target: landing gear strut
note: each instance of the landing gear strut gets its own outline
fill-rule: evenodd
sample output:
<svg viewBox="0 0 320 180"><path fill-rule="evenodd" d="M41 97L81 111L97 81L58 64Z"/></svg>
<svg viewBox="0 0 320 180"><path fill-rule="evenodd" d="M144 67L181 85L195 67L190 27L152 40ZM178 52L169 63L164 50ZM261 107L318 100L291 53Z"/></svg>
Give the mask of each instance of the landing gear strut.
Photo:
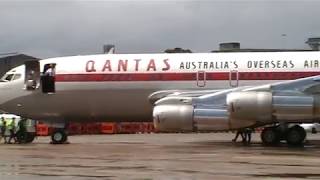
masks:
<svg viewBox="0 0 320 180"><path fill-rule="evenodd" d="M268 127L266 128L262 131L261 136L262 142L266 145L275 145L279 143L280 141L280 135L281 135L279 131L278 131L276 127Z"/></svg>
<svg viewBox="0 0 320 180"><path fill-rule="evenodd" d="M58 129L54 130L54 131L51 136L52 144L63 144L67 142L68 136L64 129Z"/></svg>
<svg viewBox="0 0 320 180"><path fill-rule="evenodd" d="M294 126L290 127L291 128L287 127L284 128L279 126L267 127L262 131L261 136L261 137L263 144L268 145L275 145L279 144L281 140L285 140L287 143L287 144L295 146L302 145L306 137L306 132L301 126L297 125Z"/></svg>

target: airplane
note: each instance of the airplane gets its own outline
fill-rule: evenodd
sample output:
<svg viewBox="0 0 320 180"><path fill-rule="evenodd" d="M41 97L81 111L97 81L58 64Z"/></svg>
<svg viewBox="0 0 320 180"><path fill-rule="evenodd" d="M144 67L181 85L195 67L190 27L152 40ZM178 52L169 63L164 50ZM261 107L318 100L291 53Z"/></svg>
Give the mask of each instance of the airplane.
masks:
<svg viewBox="0 0 320 180"><path fill-rule="evenodd" d="M318 123L302 123L304 124L300 124L302 125L300 126L304 128L306 132L311 132L309 133L315 134L319 132L320 128L320 124Z"/></svg>
<svg viewBox="0 0 320 180"><path fill-rule="evenodd" d="M312 52L251 52L217 53L156 54L109 54L76 56L52 58L36 61L28 61L24 64L9 71L1 78L0 87L0 110L4 112L18 115L25 118L41 120L56 128L51 137L53 143L58 144L66 143L68 137L65 127L70 122L130 121L141 122L153 120L156 127L161 130L198 130L219 130L258 126L271 124L272 128L266 128L265 133L269 129L273 130L280 123L279 118L269 120L271 110L261 105L271 106L269 101L275 102L273 87L279 86L271 83L282 82L287 84L287 80L299 80L307 77L320 75L319 67L320 53L312 50ZM295 103L311 102L311 99L304 99L305 91L294 91L299 87L289 86L283 93L295 94L303 100L288 99L283 105L280 100L279 108L285 113L287 109L286 105L291 106ZM290 118L286 118L280 122L286 124L294 123ZM195 125L198 115L203 120L201 126ZM296 122L304 122L303 115L297 115ZM240 126L231 123L226 129L226 118ZM272 144L266 138L262 138L263 143ZM188 103L187 107L180 108L181 103ZM244 113L252 116L237 117ZM215 109L217 104L225 109ZM306 80L312 83L317 83L318 81ZM239 117L242 121L232 120ZM264 92L255 92L262 88ZM211 98L215 101L204 101ZM204 105L203 109L195 108ZM308 113L307 109L301 113ZM247 106L243 111L243 105ZM257 118L254 124L253 118ZM261 112L262 116L258 116Z"/></svg>

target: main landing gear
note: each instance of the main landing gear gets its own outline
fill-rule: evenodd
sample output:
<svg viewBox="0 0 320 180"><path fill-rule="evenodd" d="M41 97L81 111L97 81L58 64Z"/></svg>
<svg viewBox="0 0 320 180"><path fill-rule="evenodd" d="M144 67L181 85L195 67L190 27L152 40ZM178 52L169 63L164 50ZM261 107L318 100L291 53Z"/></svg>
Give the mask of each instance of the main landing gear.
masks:
<svg viewBox="0 0 320 180"><path fill-rule="evenodd" d="M267 127L262 131L261 136L262 142L266 145L275 145L279 144L281 140L285 140L287 143L288 144L294 146L302 145L305 140L306 136L306 131L302 127L298 125L295 125L291 127L274 126L272 127Z"/></svg>
<svg viewBox="0 0 320 180"><path fill-rule="evenodd" d="M63 144L67 143L68 138L67 131L66 133L65 129L55 129L52 133L51 138L52 142L50 143L55 144Z"/></svg>

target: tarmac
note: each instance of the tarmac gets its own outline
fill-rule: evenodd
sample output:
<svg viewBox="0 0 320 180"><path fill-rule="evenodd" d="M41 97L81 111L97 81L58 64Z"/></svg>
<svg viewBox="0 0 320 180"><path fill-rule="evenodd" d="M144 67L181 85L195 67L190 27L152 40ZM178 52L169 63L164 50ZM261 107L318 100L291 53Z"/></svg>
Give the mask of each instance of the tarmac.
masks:
<svg viewBox="0 0 320 180"><path fill-rule="evenodd" d="M253 144L245 145L240 142L235 143L230 140L235 136L231 133L200 133L198 134L128 134L106 135L85 135L69 137L70 144L56 145L49 144L50 137L39 137L31 144L26 145L12 144L0 144L0 179L21 179L25 180L50 179L132 179L172 179L176 180L181 179L301 179L320 179L320 134L308 134L308 140L304 146L298 147L288 147L285 143L275 147L262 146L258 132L253 135Z"/></svg>

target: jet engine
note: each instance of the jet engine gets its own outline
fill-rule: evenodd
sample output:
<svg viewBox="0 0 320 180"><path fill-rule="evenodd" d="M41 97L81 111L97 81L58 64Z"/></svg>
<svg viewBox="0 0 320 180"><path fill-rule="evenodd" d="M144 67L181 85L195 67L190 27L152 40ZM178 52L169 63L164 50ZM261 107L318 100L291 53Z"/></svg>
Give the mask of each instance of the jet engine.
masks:
<svg viewBox="0 0 320 180"><path fill-rule="evenodd" d="M238 92L231 92L225 95L225 106L216 106L208 99L205 104L200 103L200 101L196 101L196 98L186 97L169 97L159 100L155 105L153 112L154 123L157 130L164 131L219 131L237 129L253 126L259 124L268 124L282 122L301 123L318 121L320 114L320 99L318 96L300 95L274 95L270 92L242 91ZM203 98L201 102L204 102Z"/></svg>
<svg viewBox="0 0 320 180"><path fill-rule="evenodd" d="M191 105L159 105L154 108L153 114L155 127L155 128L161 131L172 131L176 132L177 131L181 132L196 131L207 131L222 130L226 130L230 129L230 123L227 110L223 109L206 109L200 108L202 109L195 108Z"/></svg>
<svg viewBox="0 0 320 180"><path fill-rule="evenodd" d="M318 120L320 113L320 101L319 96L311 95L274 95L270 92L233 92L227 95L228 112L230 112L230 117L231 121L250 120L255 120L259 122L269 123L270 122L290 122L297 123L314 122Z"/></svg>
<svg viewBox="0 0 320 180"><path fill-rule="evenodd" d="M194 130L193 119L193 106L191 105L172 105L168 104L170 105L159 105L154 108L153 113L153 117L155 128L162 131L192 131Z"/></svg>
<svg viewBox="0 0 320 180"><path fill-rule="evenodd" d="M153 112L153 116L155 128L161 131L169 132L172 131L176 132L199 131L220 131L225 130L236 129L250 126L256 123L254 121L250 121L244 120L239 123L232 124L234 123L230 121L229 114L227 108L214 108L210 106L206 106L196 105L192 103L192 98L166 98L155 104Z"/></svg>

